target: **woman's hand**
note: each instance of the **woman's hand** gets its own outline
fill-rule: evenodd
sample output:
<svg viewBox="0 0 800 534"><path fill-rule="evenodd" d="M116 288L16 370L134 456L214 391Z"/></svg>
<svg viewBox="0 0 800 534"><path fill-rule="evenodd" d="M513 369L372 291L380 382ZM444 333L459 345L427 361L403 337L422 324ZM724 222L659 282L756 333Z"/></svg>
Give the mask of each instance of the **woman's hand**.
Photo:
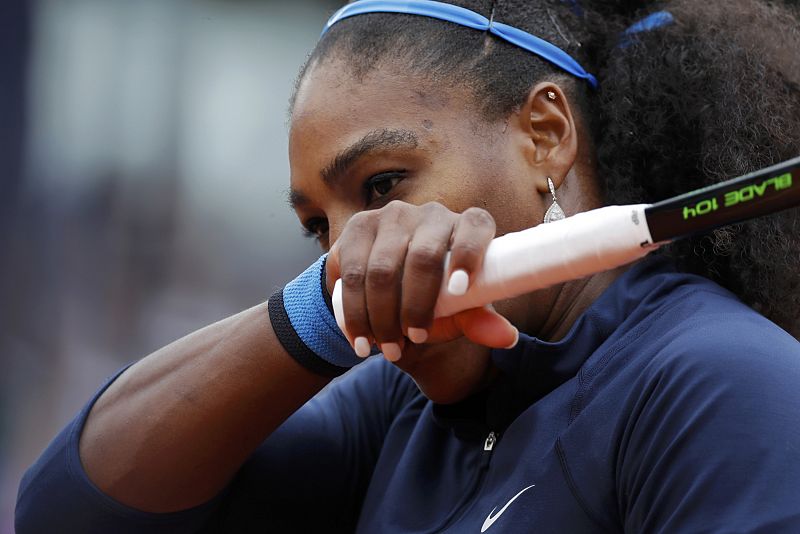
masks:
<svg viewBox="0 0 800 534"><path fill-rule="evenodd" d="M518 336L516 328L491 308L478 308L461 312L453 316L434 320L433 312L443 279L447 279L448 290L456 294L463 294L482 264L485 252L495 233L495 223L488 211L473 207L459 214L433 202L418 206L394 200L381 209L359 212L351 218L332 247L326 264L328 285L331 289L336 279L342 278L342 296L346 327L355 350L362 357L367 355L374 340L388 359L394 361L400 358L406 337L415 343L440 343L464 336L476 343L495 348L509 347L516 343ZM445 256L449 249L451 253L448 272L444 272Z"/></svg>

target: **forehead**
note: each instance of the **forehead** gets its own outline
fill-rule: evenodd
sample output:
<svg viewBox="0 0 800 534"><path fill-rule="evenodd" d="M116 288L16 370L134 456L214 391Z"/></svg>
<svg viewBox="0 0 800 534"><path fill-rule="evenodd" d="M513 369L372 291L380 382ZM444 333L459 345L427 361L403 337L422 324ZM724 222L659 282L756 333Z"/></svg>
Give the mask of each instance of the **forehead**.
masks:
<svg viewBox="0 0 800 534"><path fill-rule="evenodd" d="M473 101L467 90L454 87L436 87L434 83L419 76L388 67L376 69L361 79L354 78L345 66L335 60L311 66L298 88L292 113L289 144L289 151L293 188L298 187L311 176L320 177L320 173L340 151L379 131L401 131L415 134L416 140L421 146L449 142L469 120L464 120Z"/></svg>
<svg viewBox="0 0 800 534"><path fill-rule="evenodd" d="M398 118L406 114L444 112L454 99L463 100L467 97L466 91L436 83L399 65L388 64L374 68L363 76L355 77L345 61L334 59L328 59L311 65L298 87L292 114L293 125L309 118L317 120L330 116L340 121L358 123L390 117Z"/></svg>

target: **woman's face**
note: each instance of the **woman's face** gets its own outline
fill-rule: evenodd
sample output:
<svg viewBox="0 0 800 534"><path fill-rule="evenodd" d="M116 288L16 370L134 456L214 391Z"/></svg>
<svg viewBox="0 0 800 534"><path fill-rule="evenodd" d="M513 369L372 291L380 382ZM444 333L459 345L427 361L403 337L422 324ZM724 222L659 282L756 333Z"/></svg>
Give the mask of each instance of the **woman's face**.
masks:
<svg viewBox="0 0 800 534"><path fill-rule="evenodd" d="M469 93L457 88L433 89L430 83L386 69L375 70L361 81L353 80L346 67L331 61L310 67L297 92L290 133L291 199L302 224L319 235L320 243L327 250L335 241L350 218L359 211L379 208L394 199L417 205L434 201L458 213L472 206L484 208L494 216L498 235L531 227L540 222L545 206L531 182L525 151L531 140L514 120L485 123ZM435 402L455 402L483 386L492 375L488 349L462 339L435 345L414 345L408 342L397 365L412 376L423 392ZM497 309L522 330L528 331L542 321L542 308L547 302L548 292L539 292L534 296L496 304Z"/></svg>

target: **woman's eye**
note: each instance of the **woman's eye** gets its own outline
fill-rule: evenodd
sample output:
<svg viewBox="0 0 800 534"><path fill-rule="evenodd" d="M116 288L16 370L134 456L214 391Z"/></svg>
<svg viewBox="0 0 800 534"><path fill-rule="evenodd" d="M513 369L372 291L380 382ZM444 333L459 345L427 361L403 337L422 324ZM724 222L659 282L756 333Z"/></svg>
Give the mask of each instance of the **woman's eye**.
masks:
<svg viewBox="0 0 800 534"><path fill-rule="evenodd" d="M405 178L405 172L387 172L373 176L366 181L364 186L368 200L368 202L372 202L390 193L393 188L402 180Z"/></svg>
<svg viewBox="0 0 800 534"><path fill-rule="evenodd" d="M326 219L318 218L314 218L306 222L302 229L303 233L306 237L315 239L320 242L324 238L328 231L328 222Z"/></svg>

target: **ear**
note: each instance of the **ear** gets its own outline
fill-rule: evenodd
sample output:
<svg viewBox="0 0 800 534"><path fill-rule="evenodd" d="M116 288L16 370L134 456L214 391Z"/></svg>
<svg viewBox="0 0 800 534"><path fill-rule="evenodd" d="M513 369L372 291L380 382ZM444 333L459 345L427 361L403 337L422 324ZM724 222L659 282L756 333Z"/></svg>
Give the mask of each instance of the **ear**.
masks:
<svg viewBox="0 0 800 534"><path fill-rule="evenodd" d="M534 172L536 189L543 194L548 193L547 176L552 179L556 188L560 187L576 159L578 147L578 137L572 111L563 91L557 84L550 82L543 82L536 85L530 92L519 114L520 125L523 131L530 139L527 150L527 159Z"/></svg>

